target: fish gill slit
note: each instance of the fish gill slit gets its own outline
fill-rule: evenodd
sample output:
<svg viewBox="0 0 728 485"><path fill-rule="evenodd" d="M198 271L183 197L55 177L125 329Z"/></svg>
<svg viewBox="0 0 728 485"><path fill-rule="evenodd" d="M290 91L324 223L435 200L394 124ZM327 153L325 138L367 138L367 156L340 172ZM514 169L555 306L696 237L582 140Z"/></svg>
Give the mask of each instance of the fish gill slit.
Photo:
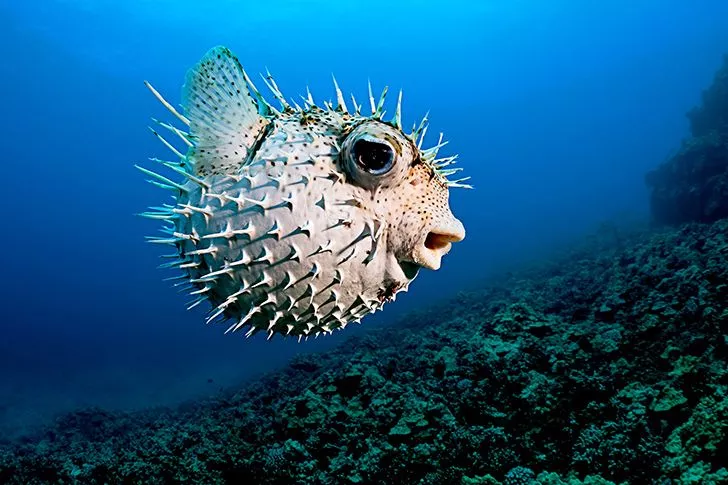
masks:
<svg viewBox="0 0 728 485"><path fill-rule="evenodd" d="M261 132L250 149L246 158L243 163L243 166L246 166L252 162L263 144L271 133L273 132L275 123L271 121L265 125Z"/></svg>

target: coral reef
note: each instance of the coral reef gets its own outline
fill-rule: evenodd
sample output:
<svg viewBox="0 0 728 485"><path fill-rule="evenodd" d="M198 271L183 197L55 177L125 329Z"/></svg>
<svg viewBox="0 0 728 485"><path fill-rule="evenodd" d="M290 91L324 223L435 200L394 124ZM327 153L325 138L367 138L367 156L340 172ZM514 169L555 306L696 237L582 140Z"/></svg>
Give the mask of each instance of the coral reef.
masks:
<svg viewBox="0 0 728 485"><path fill-rule="evenodd" d="M63 416L52 426L17 443L5 443L0 452L0 483L117 483L428 484L726 483L728 447L728 220L707 225L691 224L679 228L622 235L613 245L597 240L565 255L502 278L477 291L460 294L446 306L429 308L394 324L351 339L335 351L295 358L288 368L212 400L140 413L111 413L91 409Z"/></svg>
<svg viewBox="0 0 728 485"><path fill-rule="evenodd" d="M671 224L695 221L700 222L711 222L728 216L728 55L726 55L723 66L716 74L712 85L703 92L701 105L687 113L691 124L692 137L684 141L679 151L659 167L646 175L646 182L652 190L651 205L653 216L657 223Z"/></svg>

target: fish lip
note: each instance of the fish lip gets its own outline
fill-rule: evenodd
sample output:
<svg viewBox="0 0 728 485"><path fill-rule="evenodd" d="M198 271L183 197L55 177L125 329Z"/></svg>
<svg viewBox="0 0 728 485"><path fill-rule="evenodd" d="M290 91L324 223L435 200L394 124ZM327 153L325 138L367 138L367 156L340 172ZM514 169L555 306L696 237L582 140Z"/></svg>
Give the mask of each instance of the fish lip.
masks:
<svg viewBox="0 0 728 485"><path fill-rule="evenodd" d="M415 250L414 257L417 265L432 270L438 270L441 266L441 262L442 256L449 250L449 246L445 252L441 252L441 250L435 251L429 249L422 245Z"/></svg>
<svg viewBox="0 0 728 485"><path fill-rule="evenodd" d="M455 221L458 223L445 227L434 228L424 236L420 242L413 250L411 256L404 259L397 259L397 262L403 274L410 280L416 276L420 268L425 268L431 270L436 270L440 269L442 262L442 257L449 253L452 248L452 243L462 241L466 235L464 229L460 221Z"/></svg>
<svg viewBox="0 0 728 485"><path fill-rule="evenodd" d="M465 236L465 231L463 225L457 219L453 219L446 224L439 224L435 227L432 227L416 247L413 254L414 261L421 266L431 270L437 270L441 267L442 257L449 253L452 248L452 243L462 241Z"/></svg>

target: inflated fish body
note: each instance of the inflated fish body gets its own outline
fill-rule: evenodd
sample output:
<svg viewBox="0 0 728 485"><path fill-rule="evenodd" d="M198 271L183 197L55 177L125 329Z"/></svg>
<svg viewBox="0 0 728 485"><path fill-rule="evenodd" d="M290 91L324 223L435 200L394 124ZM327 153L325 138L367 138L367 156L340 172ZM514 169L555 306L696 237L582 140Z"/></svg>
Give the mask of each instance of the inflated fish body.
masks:
<svg viewBox="0 0 728 485"><path fill-rule="evenodd" d="M188 74L184 87L183 114L179 113L150 86L151 90L188 129L189 133L162 122L188 147L184 155L155 131L156 135L180 158L177 162L161 162L184 179L180 183L144 168L153 183L173 191L176 203L153 208L143 216L167 221L166 235L149 241L175 246L174 261L164 265L181 269L194 299L191 307L208 300L212 305L208 323L218 318L232 322L227 331L245 329L248 336L260 331L301 337L329 333L376 310L407 288L421 266L436 270L453 242L464 238L464 228L448 208L448 187L467 185L446 178L458 169L447 168L456 157L436 158L441 143L428 150L420 149L426 130L426 119L408 136L401 131L401 93L393 120L382 120L385 92L376 104L370 90L371 116L362 116L358 104L350 113L337 85L337 105L316 106L310 94L302 106L288 104L269 75L264 79L282 106L277 110L265 101L228 48L220 47L211 50Z"/></svg>

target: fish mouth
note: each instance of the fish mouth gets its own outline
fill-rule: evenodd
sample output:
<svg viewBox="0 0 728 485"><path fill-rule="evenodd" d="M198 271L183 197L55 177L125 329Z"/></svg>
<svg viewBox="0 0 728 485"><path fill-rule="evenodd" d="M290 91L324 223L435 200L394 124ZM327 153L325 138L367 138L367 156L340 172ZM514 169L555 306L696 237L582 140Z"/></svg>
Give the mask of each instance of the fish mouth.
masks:
<svg viewBox="0 0 728 485"><path fill-rule="evenodd" d="M462 241L465 236L464 226L456 220L447 226L433 228L427 234L422 242L415 249L413 256L414 263L422 267L433 270L440 269L442 257L448 253L452 247L452 243Z"/></svg>
<svg viewBox="0 0 728 485"><path fill-rule="evenodd" d="M415 248L409 256L400 259L390 252L388 266L390 275L398 280L405 279L411 282L416 276L421 268L436 270L440 268L442 257L450 251L452 243L462 241L465 236L465 229L458 219L453 219L446 225L437 226L432 228Z"/></svg>

